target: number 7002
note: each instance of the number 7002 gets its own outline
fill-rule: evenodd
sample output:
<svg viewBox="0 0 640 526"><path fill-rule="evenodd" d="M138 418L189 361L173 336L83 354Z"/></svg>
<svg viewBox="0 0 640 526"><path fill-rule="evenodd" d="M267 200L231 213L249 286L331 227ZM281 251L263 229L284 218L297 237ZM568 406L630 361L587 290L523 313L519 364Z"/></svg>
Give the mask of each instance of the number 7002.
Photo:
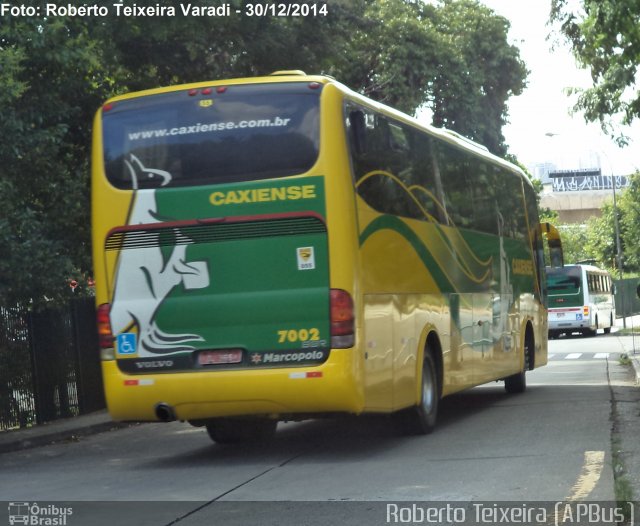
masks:
<svg viewBox="0 0 640 526"><path fill-rule="evenodd" d="M312 341L316 341L320 339L320 331L316 328L312 328L308 329L299 329L281 330L277 331L279 344L288 342L290 343Z"/></svg>

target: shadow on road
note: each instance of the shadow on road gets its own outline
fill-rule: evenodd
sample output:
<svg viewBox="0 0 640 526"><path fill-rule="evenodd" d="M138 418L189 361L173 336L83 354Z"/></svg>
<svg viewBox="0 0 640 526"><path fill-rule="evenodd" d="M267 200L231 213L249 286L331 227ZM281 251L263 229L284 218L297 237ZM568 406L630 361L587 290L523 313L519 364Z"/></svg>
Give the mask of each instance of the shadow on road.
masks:
<svg viewBox="0 0 640 526"><path fill-rule="evenodd" d="M520 404L526 401L527 395L507 395L501 385L479 387L441 400L438 427L432 436L408 436L403 434L391 415L374 415L348 416L307 421L295 423L280 423L275 437L271 441L252 444L220 445L210 442L205 430L195 429L190 432L201 434L203 446L181 454L172 450L169 443L166 456L145 462L145 467L163 469L175 467L187 468L206 465L242 465L260 463L273 463L284 465L302 456L312 455L316 461L326 460L337 461L343 459L351 461L368 460L380 453L396 448L402 448L417 440L427 440L446 432L447 428L461 424L472 415L477 417L493 408L498 404L517 400Z"/></svg>

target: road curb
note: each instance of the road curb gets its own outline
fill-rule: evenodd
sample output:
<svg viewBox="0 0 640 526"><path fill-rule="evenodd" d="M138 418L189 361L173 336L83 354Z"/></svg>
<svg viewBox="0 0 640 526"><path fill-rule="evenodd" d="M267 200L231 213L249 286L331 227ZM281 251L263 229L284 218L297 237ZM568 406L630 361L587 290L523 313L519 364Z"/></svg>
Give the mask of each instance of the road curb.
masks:
<svg viewBox="0 0 640 526"><path fill-rule="evenodd" d="M629 355L629 358L631 362L632 367L634 368L635 374L635 381L636 385L640 385L640 360L637 355Z"/></svg>
<svg viewBox="0 0 640 526"><path fill-rule="evenodd" d="M62 442L70 442L78 440L79 438L122 428L131 425L130 423L113 422L110 419L90 424L82 424L82 417L77 417L76 425L72 425L61 429L57 427L55 422L51 424L52 428L48 430L46 425L40 426L36 426L32 428L23 430L9 431L0 435L0 454L29 449Z"/></svg>
<svg viewBox="0 0 640 526"><path fill-rule="evenodd" d="M615 334L624 352L634 370L635 376L635 384L640 386L640 355L637 351L636 341L636 337L638 337L640 343L640 335L625 335L623 336Z"/></svg>

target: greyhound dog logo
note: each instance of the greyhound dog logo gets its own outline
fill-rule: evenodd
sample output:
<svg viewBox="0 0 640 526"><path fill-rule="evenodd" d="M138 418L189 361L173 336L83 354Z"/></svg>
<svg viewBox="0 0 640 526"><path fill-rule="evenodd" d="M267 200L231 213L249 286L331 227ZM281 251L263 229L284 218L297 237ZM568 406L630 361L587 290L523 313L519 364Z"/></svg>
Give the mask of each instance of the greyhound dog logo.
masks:
<svg viewBox="0 0 640 526"><path fill-rule="evenodd" d="M204 340L198 334L169 334L157 326L156 318L159 308L174 288L181 285L187 290L205 288L210 284L207 261L187 261L187 247L194 242L175 227L173 234L172 252L167 256L161 249L160 233L155 234L150 230L150 235L156 237L143 247L121 250L116 272L114 296L110 315L112 328L119 344L127 349L119 349L119 354L129 354L134 351L140 357L194 350L190 343ZM139 189L140 181L158 179L161 187L170 183L172 176L168 171L146 168L134 154L125 163L131 177L134 193L129 225L150 225L164 222L159 219L155 189Z"/></svg>

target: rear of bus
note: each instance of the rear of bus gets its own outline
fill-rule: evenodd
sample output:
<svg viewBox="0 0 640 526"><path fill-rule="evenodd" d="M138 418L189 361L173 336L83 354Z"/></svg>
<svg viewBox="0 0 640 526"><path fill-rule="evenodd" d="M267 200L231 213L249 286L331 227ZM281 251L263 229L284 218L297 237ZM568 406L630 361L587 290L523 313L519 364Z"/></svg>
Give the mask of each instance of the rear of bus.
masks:
<svg viewBox="0 0 640 526"><path fill-rule="evenodd" d="M592 324L590 309L587 302L588 294L583 267L579 265L567 265L560 268L546 267L548 294L548 324L550 337L556 337L563 333L581 332L585 333L589 332Z"/></svg>
<svg viewBox="0 0 640 526"><path fill-rule="evenodd" d="M595 319L596 313L594 307L589 300L589 290L584 267L580 265L567 265L561 268L547 268L547 283L549 294L549 336L553 338L563 334L570 334L576 332L584 334L595 334L597 327Z"/></svg>
<svg viewBox="0 0 640 526"><path fill-rule="evenodd" d="M340 90L324 77L286 76L196 84L131 94L111 99L97 114L94 128L92 188L94 263L104 382L109 412L115 420L186 420L199 424L221 417L253 416L272 420L338 412L358 413L362 410L361 363L354 350L356 328L354 306L357 235L353 194L343 130Z"/></svg>
<svg viewBox="0 0 640 526"><path fill-rule="evenodd" d="M609 334L614 325L615 313L614 287L611 277L606 271L591 265L569 265L562 268L548 269L549 303L549 332L552 337L565 333L579 332L583 334L592 336L597 334L598 329L603 329L605 334Z"/></svg>

